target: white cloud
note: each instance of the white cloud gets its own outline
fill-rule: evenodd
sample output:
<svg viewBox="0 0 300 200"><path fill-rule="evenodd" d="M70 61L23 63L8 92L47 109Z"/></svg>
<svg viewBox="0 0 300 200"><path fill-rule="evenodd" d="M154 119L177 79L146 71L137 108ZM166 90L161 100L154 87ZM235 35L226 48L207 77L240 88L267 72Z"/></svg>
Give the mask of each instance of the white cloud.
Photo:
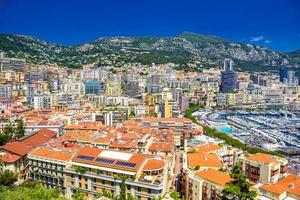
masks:
<svg viewBox="0 0 300 200"><path fill-rule="evenodd" d="M266 40L263 42L267 43L271 43L271 40Z"/></svg>
<svg viewBox="0 0 300 200"><path fill-rule="evenodd" d="M250 42L258 42L262 43L262 42L267 44L273 42L271 40L266 37L262 35L260 36L253 36L250 38Z"/></svg>
<svg viewBox="0 0 300 200"><path fill-rule="evenodd" d="M256 42L264 40L266 38L263 36L255 36L251 37L251 38L250 42Z"/></svg>

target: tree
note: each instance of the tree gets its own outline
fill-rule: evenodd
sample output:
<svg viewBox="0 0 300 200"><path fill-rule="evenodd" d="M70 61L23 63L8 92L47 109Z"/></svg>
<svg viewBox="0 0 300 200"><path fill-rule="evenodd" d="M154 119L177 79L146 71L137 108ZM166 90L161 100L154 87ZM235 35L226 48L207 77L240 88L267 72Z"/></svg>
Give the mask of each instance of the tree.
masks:
<svg viewBox="0 0 300 200"><path fill-rule="evenodd" d="M247 179L247 178L241 171L241 167L238 163L237 165L235 165L230 174L233 179L223 190L222 193L222 200L253 200L255 199L257 195L256 191L252 190L251 191L250 184Z"/></svg>
<svg viewBox="0 0 300 200"><path fill-rule="evenodd" d="M131 117L135 117L135 113L132 111L131 111L129 116Z"/></svg>
<svg viewBox="0 0 300 200"><path fill-rule="evenodd" d="M14 133L15 131L15 137L18 138L23 137L25 134L25 128L24 123L22 119L18 119L16 120L17 126L17 128L16 126Z"/></svg>
<svg viewBox="0 0 300 200"><path fill-rule="evenodd" d="M73 199L76 200L85 200L86 198L86 193L80 190L76 190L76 191L72 196Z"/></svg>
<svg viewBox="0 0 300 200"><path fill-rule="evenodd" d="M11 123L10 123L3 128L1 133L0 134L0 146L4 145L5 144L11 140L14 134L14 130L15 131Z"/></svg>
<svg viewBox="0 0 300 200"><path fill-rule="evenodd" d="M79 166L76 166L75 168L75 172L83 174L84 173L87 171L87 168Z"/></svg>
<svg viewBox="0 0 300 200"><path fill-rule="evenodd" d="M120 196L120 200L125 200L127 199L126 190L126 182L127 176L123 175L121 177L120 175L121 181L121 187Z"/></svg>
<svg viewBox="0 0 300 200"><path fill-rule="evenodd" d="M113 198L113 196L111 192L104 189L103 189L101 193L98 193L98 196L99 198L103 196L109 198Z"/></svg>
<svg viewBox="0 0 300 200"><path fill-rule="evenodd" d="M10 170L6 170L8 169L1 171L0 174L0 185L6 186L10 186L15 182L17 181L17 175L13 172Z"/></svg>
<svg viewBox="0 0 300 200"><path fill-rule="evenodd" d="M173 191L170 193L170 197L175 200L181 200L181 198L179 192L175 191Z"/></svg>
<svg viewBox="0 0 300 200"><path fill-rule="evenodd" d="M14 199L19 200L65 200L65 198L61 197L60 190L56 188L57 189L48 189L42 186L42 184L38 182L30 181L29 182L25 181L26 183L21 184L19 187L15 188L7 188L4 190L0 190L0 192L1 200L10 200Z"/></svg>
<svg viewBox="0 0 300 200"><path fill-rule="evenodd" d="M4 163L0 158L0 171L1 173L4 167Z"/></svg>

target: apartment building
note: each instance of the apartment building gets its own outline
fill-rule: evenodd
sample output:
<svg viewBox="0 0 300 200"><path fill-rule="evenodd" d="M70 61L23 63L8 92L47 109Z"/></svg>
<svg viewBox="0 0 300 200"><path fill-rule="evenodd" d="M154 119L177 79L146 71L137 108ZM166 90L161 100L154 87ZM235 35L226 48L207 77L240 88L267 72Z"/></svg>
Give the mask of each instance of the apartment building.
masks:
<svg viewBox="0 0 300 200"><path fill-rule="evenodd" d="M49 143L49 145L39 147L34 150L28 154L28 167L29 165L28 174L28 179L31 180L41 181L46 188L53 188L58 187L62 189L62 193L65 193L64 178L64 170L71 158L75 153L76 149L69 145L69 147L63 147L54 143Z"/></svg>
<svg viewBox="0 0 300 200"><path fill-rule="evenodd" d="M208 144L204 145L201 145L193 148L198 152L203 153L215 153L221 161L225 168L231 169L236 163L238 159L243 153L242 151L236 148L230 147L232 146L228 146L221 144Z"/></svg>
<svg viewBox="0 0 300 200"><path fill-rule="evenodd" d="M28 161L27 154L33 149L41 145L46 142L52 138L56 137L56 133L53 131L46 129L41 129L39 131L29 135L27 135L14 141L8 143L2 146L0 151L0 155L1 159L4 163L4 169L8 169L12 171L17 174L18 174L18 179L20 180L24 180L26 179L27 171L27 165Z"/></svg>
<svg viewBox="0 0 300 200"><path fill-rule="evenodd" d="M150 156L152 155L139 154L108 150L104 150L93 148L81 148L78 152L71 160L64 171L65 175L65 180L66 196L71 197L77 189L88 193L89 197L93 198L96 197L99 192L107 191L116 196L120 194L121 186L121 180L118 176L126 176L126 189L128 193L130 193L139 199L152 199L161 195L165 192L167 180L167 164L158 157Z"/></svg>
<svg viewBox="0 0 300 200"><path fill-rule="evenodd" d="M12 96L12 85L8 84L0 84L0 99L3 98L11 98Z"/></svg>
<svg viewBox="0 0 300 200"><path fill-rule="evenodd" d="M50 109L52 105L52 97L47 95L42 95L44 96L37 96L33 97L33 105L34 109Z"/></svg>
<svg viewBox="0 0 300 200"><path fill-rule="evenodd" d="M281 179L277 182L273 184L268 184L262 185L259 189L260 193L260 197L261 199L270 200L282 200L286 199L291 200L295 200L300 199L300 177L296 175L292 174L290 174L285 177Z"/></svg>
<svg viewBox="0 0 300 200"><path fill-rule="evenodd" d="M239 158L239 162L241 163L243 173L246 174L250 182L256 183L260 182L265 184L269 183L273 183L277 182L280 178L282 178L287 171L287 160L284 158L267 154L260 153L256 153L258 154L244 155Z"/></svg>
<svg viewBox="0 0 300 200"><path fill-rule="evenodd" d="M228 183L233 180L228 173L222 172L218 170L214 169L205 169L207 170L198 171L189 175L189 178L187 186L186 198L184 199L193 200L210 200L208 199L220 200L222 191L226 185Z"/></svg>
<svg viewBox="0 0 300 200"><path fill-rule="evenodd" d="M199 152L195 153L189 153L188 152L187 159L188 168L192 170L202 170L210 168L211 169L215 169L217 170L223 167L223 165L217 154L213 153Z"/></svg>

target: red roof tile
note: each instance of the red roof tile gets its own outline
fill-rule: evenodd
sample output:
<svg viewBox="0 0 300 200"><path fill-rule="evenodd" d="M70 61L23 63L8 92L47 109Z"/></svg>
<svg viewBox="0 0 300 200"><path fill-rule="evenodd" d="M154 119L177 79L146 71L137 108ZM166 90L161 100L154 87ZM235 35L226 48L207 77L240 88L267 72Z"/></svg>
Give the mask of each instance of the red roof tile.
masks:
<svg viewBox="0 0 300 200"><path fill-rule="evenodd" d="M57 134L53 131L46 129L41 129L36 133L20 141L16 141L12 142L6 144L1 147L4 151L10 152L16 154L20 156L24 156L30 151L34 148L46 142L50 139L55 137L56 135Z"/></svg>

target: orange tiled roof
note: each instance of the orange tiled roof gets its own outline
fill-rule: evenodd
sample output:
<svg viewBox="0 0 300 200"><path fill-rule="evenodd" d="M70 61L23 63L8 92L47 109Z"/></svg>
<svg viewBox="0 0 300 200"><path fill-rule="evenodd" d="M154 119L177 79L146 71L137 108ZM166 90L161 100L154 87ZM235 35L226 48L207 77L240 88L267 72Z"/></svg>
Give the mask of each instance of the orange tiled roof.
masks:
<svg viewBox="0 0 300 200"><path fill-rule="evenodd" d="M228 173L225 173L218 170L212 169L209 169L205 170L196 172L196 175L210 182L217 184L219 186L224 187L225 185L233 180Z"/></svg>
<svg viewBox="0 0 300 200"><path fill-rule="evenodd" d="M77 162L87 164L111 168L120 169L131 171L136 171L141 167L146 158L150 158L153 156L143 154L129 153L125 153L127 154L131 154L130 158L129 159L125 161L120 159L112 159L104 157L101 157L100 154L103 151L112 151L114 150L103 150L103 149L84 147L86 148L83 148L76 154L72 160L73 162ZM116 162L118 161L127 162L135 164L135 166L133 167L121 165L117 165ZM98 162L97 163L96 158L101 158L108 159L113 161L112 163L108 163ZM94 157L94 159L90 160L86 160L78 158L78 156L87 156ZM115 152L119 152L120 151L113 151Z"/></svg>
<svg viewBox="0 0 300 200"><path fill-rule="evenodd" d="M123 140L135 140L139 139L138 135L133 133L126 133L128 134L123 134L121 138Z"/></svg>
<svg viewBox="0 0 300 200"><path fill-rule="evenodd" d="M20 141L16 141L12 142L6 144L1 147L4 151L7 151L16 154L20 156L24 156L30 151L34 148L40 145L45 143L50 139L55 137L56 135L57 134L53 131L46 129L41 129L36 133L32 135L27 138Z"/></svg>
<svg viewBox="0 0 300 200"><path fill-rule="evenodd" d="M6 163L13 163L20 159L21 158L23 157L20 156L15 154L9 153L5 153L4 155L0 156L0 160L1 160Z"/></svg>
<svg viewBox="0 0 300 200"><path fill-rule="evenodd" d="M43 146L33 150L30 154L30 155L39 157L43 157L47 159L47 158L57 160L65 161L69 161L74 153L73 151L73 153L70 151L65 151L65 149L63 148L54 148L56 149L47 146Z"/></svg>
<svg viewBox="0 0 300 200"><path fill-rule="evenodd" d="M173 151L173 145L172 143L164 142L154 142L150 145L149 150L150 151L154 151L169 152Z"/></svg>
<svg viewBox="0 0 300 200"><path fill-rule="evenodd" d="M206 145L201 145L194 148L199 152L208 152L206 153L211 152L224 148L223 147L217 144L210 144Z"/></svg>
<svg viewBox="0 0 300 200"><path fill-rule="evenodd" d="M158 170L162 169L165 165L165 164L162 160L154 159L149 159L145 165L143 169L143 171L149 171Z"/></svg>
<svg viewBox="0 0 300 200"><path fill-rule="evenodd" d="M247 157L245 157L249 160L259 162L263 162L265 164L269 164L273 163L277 161L277 157L275 155L275 157L269 154L259 153L255 154L252 154Z"/></svg>
<svg viewBox="0 0 300 200"><path fill-rule="evenodd" d="M125 148L129 149L134 148L132 149L138 148L138 141L134 140L118 140L114 141L112 144L111 142L110 148Z"/></svg>
<svg viewBox="0 0 300 200"><path fill-rule="evenodd" d="M223 166L217 155L214 153L189 153L188 156L188 163L189 167L212 167L219 168Z"/></svg>
<svg viewBox="0 0 300 200"><path fill-rule="evenodd" d="M260 189L268 191L275 194L280 195L283 193L288 191L289 192L293 194L298 195L300 196L300 177L292 174L289 174L288 176L280 180L276 183L272 184L267 184L260 187Z"/></svg>

